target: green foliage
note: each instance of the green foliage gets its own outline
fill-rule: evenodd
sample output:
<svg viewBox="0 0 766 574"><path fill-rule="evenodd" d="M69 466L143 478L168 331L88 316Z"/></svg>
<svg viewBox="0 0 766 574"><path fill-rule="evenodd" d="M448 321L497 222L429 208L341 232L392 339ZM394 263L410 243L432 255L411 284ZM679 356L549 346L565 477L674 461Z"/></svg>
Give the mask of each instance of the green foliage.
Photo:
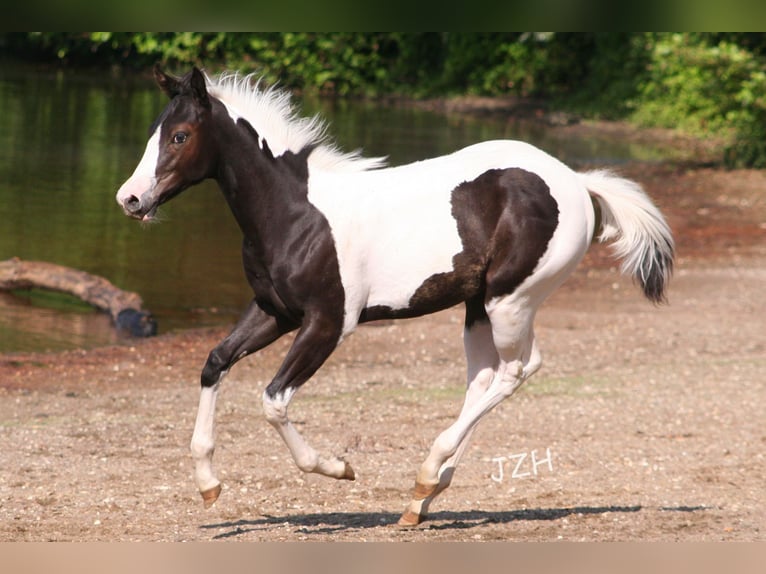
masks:
<svg viewBox="0 0 766 574"><path fill-rule="evenodd" d="M670 127L700 136L730 137L724 160L730 166L766 166L766 34L738 32L708 33L325 33L119 32L67 33L0 33L0 50L21 57L73 66L115 66L145 70L158 61L181 73L193 63L216 73L224 68L258 73L270 82L303 91L344 96L400 94L418 97L461 94L508 95L543 98L559 107L591 117L626 118L641 125Z"/></svg>
<svg viewBox="0 0 766 574"><path fill-rule="evenodd" d="M557 50L566 56L557 58L564 75L557 76L560 88L553 94L557 104L586 116L607 119L623 119L630 113L648 64L651 44L644 34L620 33L596 33L592 34L570 34L571 39L559 43Z"/></svg>
<svg viewBox="0 0 766 574"><path fill-rule="evenodd" d="M499 94L512 89L513 76L512 69L528 50L519 40L519 34L463 33L451 33L445 37L445 54L443 75L436 86L440 91L489 95ZM512 55L508 53L510 46L516 46L515 63ZM522 74L528 74L526 65L518 72Z"/></svg>
<svg viewBox="0 0 766 574"><path fill-rule="evenodd" d="M689 37L681 34L662 35L653 46L648 74L641 86L633 117L639 124L650 126L673 127L701 136L720 133L731 128L739 110L737 95L743 82L752 74L754 61L747 52L732 44L722 43L714 46L690 41Z"/></svg>
<svg viewBox="0 0 766 574"><path fill-rule="evenodd" d="M652 45L651 58L646 77L639 87L639 94L634 104L632 119L641 125L673 128L702 137L711 136L728 138L731 142L726 149L724 160L727 165L734 167L749 166L766 167L766 75L763 71L763 61L748 50L724 40L714 44L708 43L711 37L682 34L660 34Z"/></svg>
<svg viewBox="0 0 766 574"><path fill-rule="evenodd" d="M243 64L240 68L262 72L266 79L293 88L336 94L343 96L362 93L373 94L378 93L388 86L389 66L387 55L394 43L384 34L366 34L344 33L327 34L311 33L273 33L249 36L245 49L239 55Z"/></svg>
<svg viewBox="0 0 766 574"><path fill-rule="evenodd" d="M732 124L736 131L736 135L726 149L724 155L724 162L730 167L753 167L761 169L766 168L766 73L761 70L753 70L749 76L741 85L735 96L735 100L739 107L733 114Z"/></svg>

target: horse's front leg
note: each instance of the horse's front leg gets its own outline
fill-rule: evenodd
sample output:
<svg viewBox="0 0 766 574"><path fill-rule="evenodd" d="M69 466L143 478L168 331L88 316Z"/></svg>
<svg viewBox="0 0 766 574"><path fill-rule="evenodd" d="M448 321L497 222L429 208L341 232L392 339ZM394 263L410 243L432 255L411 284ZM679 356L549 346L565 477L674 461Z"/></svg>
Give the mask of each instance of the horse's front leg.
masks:
<svg viewBox="0 0 766 574"><path fill-rule="evenodd" d="M263 396L264 413L267 420L278 432L286 444L296 464L302 471L321 474L332 478L353 480L355 476L354 471L348 463L336 457L325 457L316 452L305 440L290 421L287 414L288 405L296 390L314 374L336 347L340 339L342 323L321 313L304 318L303 325L276 376L266 389Z"/></svg>
<svg viewBox="0 0 766 574"><path fill-rule="evenodd" d="M191 451L195 466L195 480L202 496L206 508L211 506L217 499L221 490L220 482L215 476L212 469L212 459L215 447L214 432L215 407L218 389L223 377L233 364L246 355L261 349L297 326L278 317L265 312L254 300L227 337L211 351L201 374L201 392L197 416L191 443Z"/></svg>

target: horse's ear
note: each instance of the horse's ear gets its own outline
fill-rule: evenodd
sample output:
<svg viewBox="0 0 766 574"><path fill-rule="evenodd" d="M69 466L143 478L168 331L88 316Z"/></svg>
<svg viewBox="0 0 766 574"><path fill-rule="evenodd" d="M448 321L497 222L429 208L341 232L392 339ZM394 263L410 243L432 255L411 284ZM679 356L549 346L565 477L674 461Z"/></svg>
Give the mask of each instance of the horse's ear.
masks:
<svg viewBox="0 0 766 574"><path fill-rule="evenodd" d="M210 103L207 90L206 81L204 75L197 67L193 67L189 84L193 94L198 103L205 107L210 107Z"/></svg>
<svg viewBox="0 0 766 574"><path fill-rule="evenodd" d="M177 79L167 74L161 69L159 64L155 64L153 71L154 78L159 86L171 99L178 95L181 91L181 82Z"/></svg>

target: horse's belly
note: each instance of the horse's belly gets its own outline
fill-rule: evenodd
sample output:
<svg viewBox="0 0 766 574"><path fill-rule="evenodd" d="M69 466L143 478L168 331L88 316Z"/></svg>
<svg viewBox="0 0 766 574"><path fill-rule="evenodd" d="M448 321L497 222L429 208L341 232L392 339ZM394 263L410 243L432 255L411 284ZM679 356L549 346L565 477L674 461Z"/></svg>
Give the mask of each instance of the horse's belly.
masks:
<svg viewBox="0 0 766 574"><path fill-rule="evenodd" d="M428 214L413 212L406 218L399 214L387 229L379 229L371 243L370 253L365 257L364 264L365 268L364 279L368 287L366 306L385 306L395 310L409 308L414 295L430 278L454 272L454 257L463 249L456 222L449 211L450 204L446 200L439 210L430 209Z"/></svg>

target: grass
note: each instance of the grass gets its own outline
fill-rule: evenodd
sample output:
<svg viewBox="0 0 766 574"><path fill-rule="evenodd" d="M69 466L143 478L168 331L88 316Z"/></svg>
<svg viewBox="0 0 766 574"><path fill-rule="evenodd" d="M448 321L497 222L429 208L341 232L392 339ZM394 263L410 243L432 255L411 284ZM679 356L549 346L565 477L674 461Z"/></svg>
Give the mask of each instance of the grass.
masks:
<svg viewBox="0 0 766 574"><path fill-rule="evenodd" d="M312 401L317 403L338 402L345 400L355 401L363 395L365 402L385 402L396 401L417 404L446 401L461 403L465 395L465 388L462 382L453 384L447 383L437 386L388 383L378 381L361 384L352 390L329 395L307 392L301 395L301 401ZM532 396L563 396L578 397L609 396L614 395L613 380L604 377L580 376L542 377L538 374L522 385L516 394Z"/></svg>
<svg viewBox="0 0 766 574"><path fill-rule="evenodd" d="M29 304L33 306L62 311L82 313L90 313L95 311L93 307L79 299L71 295L64 293L34 288L32 289L20 289L10 291L13 295L22 299Z"/></svg>
<svg viewBox="0 0 766 574"><path fill-rule="evenodd" d="M574 397L599 396L607 396L613 394L610 380L602 377L587 377L579 376L549 377L534 377L527 382L517 392L524 395L539 396L569 396Z"/></svg>

